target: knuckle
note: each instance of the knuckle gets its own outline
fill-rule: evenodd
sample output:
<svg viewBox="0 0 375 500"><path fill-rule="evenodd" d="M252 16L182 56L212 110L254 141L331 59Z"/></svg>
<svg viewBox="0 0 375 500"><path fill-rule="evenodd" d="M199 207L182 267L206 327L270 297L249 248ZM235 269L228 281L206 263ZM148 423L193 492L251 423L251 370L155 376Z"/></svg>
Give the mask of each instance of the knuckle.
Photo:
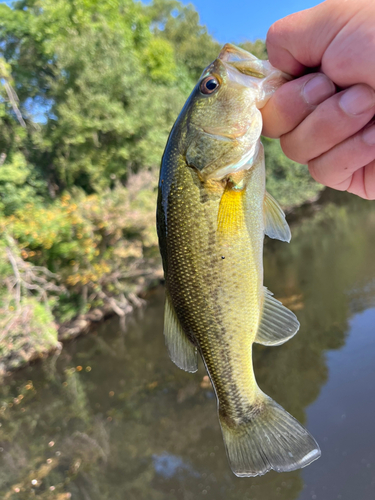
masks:
<svg viewBox="0 0 375 500"><path fill-rule="evenodd" d="M263 126L262 135L271 138L279 138L282 133L280 130L281 129L279 113L278 114L277 105L275 108L275 93L261 111L262 112Z"/></svg>
<svg viewBox="0 0 375 500"><path fill-rule="evenodd" d="M365 199L370 200L375 200L375 161L374 161L364 167L363 177L364 187Z"/></svg>
<svg viewBox="0 0 375 500"><path fill-rule="evenodd" d="M320 159L315 159L308 162L308 167L310 174L315 181L328 187L335 189L342 190L346 190L347 186L347 180L340 180L336 175L329 165L327 167L327 162L319 158ZM342 187L343 182L346 186Z"/></svg>
<svg viewBox="0 0 375 500"><path fill-rule="evenodd" d="M266 42L267 48L273 45L277 45L279 41L279 29L280 21L276 21L276 22L272 24L267 33L266 38Z"/></svg>
<svg viewBox="0 0 375 500"><path fill-rule="evenodd" d="M320 177L319 172L316 167L316 165L314 161L310 161L309 163L308 161L308 167L310 174L314 180L323 184L325 184L324 183Z"/></svg>
<svg viewBox="0 0 375 500"><path fill-rule="evenodd" d="M311 176L315 181L327 187L341 191L346 191L350 183L350 177L343 180L337 177L334 172L332 172L328 169L324 168L324 165L313 161L308 162L308 168Z"/></svg>
<svg viewBox="0 0 375 500"><path fill-rule="evenodd" d="M307 164L308 160L299 149L296 145L299 142L295 140L293 136L293 132L292 132L281 136L280 140L280 144L283 151L286 156L292 160L298 163L303 164Z"/></svg>
<svg viewBox="0 0 375 500"><path fill-rule="evenodd" d="M343 79L345 82L345 74L347 74L346 66L343 66L341 57L337 57L337 54L332 54L329 49L323 54L322 61L322 71L332 80L337 83L339 82L342 83ZM345 61L347 62L347 57L345 57Z"/></svg>
<svg viewBox="0 0 375 500"><path fill-rule="evenodd" d="M266 45L268 53L268 57L270 61L274 66L278 67L279 58L283 59L283 54L285 50L285 45L287 45L287 36L285 30L285 23L283 19L281 19L272 24L267 33L266 38Z"/></svg>

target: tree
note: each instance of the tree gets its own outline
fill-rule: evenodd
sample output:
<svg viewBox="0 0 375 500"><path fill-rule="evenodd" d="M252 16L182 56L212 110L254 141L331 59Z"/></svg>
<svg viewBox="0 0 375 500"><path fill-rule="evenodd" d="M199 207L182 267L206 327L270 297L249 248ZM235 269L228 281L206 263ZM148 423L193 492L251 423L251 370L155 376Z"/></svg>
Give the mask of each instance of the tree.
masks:
<svg viewBox="0 0 375 500"><path fill-rule="evenodd" d="M151 18L153 31L155 35L169 41L173 45L176 55L176 59L178 63L182 74L191 79L192 85L195 85L204 68L216 58L222 46L212 38L207 31L205 26L200 25L199 20L199 15L191 4L185 6L176 0L154 0L152 4L147 8Z"/></svg>
<svg viewBox="0 0 375 500"><path fill-rule="evenodd" d="M3 19L0 25L0 39L4 46L4 54L12 70L20 97L20 106L24 113L31 109L44 109L43 125L32 134L31 161L41 169L45 177L60 188L78 185L91 192L113 184L115 178L125 181L129 173L158 165L167 134L185 98L181 84L176 84L179 78L173 47L169 41L155 38L149 30L150 20L144 7L130 0L107 1L101 2L95 0L49 1L26 0L16 3L13 10L2 5Z"/></svg>

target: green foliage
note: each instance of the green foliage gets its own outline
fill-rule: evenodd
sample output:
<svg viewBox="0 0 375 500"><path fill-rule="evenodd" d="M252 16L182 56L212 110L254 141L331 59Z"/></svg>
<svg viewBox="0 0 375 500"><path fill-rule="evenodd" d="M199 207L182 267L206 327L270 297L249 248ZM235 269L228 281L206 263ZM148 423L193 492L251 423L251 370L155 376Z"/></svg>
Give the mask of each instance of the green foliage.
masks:
<svg viewBox="0 0 375 500"><path fill-rule="evenodd" d="M285 209L289 209L315 199L324 187L316 182L310 176L306 165L301 165L289 159L283 153L279 141L263 137L262 140L265 150L267 183L267 189Z"/></svg>
<svg viewBox="0 0 375 500"><path fill-rule="evenodd" d="M37 358L53 349L60 348L57 339L57 329L47 300L41 301L39 297L28 294L29 289L41 289L39 285L30 283L29 276L25 277L25 270L30 272L30 264L24 263L20 256L20 252L7 233L0 241L0 369L0 374L4 375L4 366L8 369L19 368L31 360ZM36 280L40 279L39 283L44 280L37 277Z"/></svg>
<svg viewBox="0 0 375 500"><path fill-rule="evenodd" d="M0 86L0 213L7 215L24 206L27 201L33 198L37 200L39 195L45 192L43 179L41 179L37 169L32 165L28 163L26 155L22 150L28 139L26 130L23 127L24 123L19 111L17 104L17 97L12 88L14 81L11 74L11 65L6 62L1 56L0 59L0 78L2 81L2 86Z"/></svg>
<svg viewBox="0 0 375 500"><path fill-rule="evenodd" d="M50 146L60 183L68 187L79 185L89 192L96 191L111 185L113 177L124 181L130 173L146 167L154 167L158 165L167 134L171 125L173 116L183 100L178 90L167 87L162 82L164 73L168 79L173 69L173 49L167 44L153 43L138 56L122 33L115 33L103 24L100 30L89 29L82 35L74 36L60 45L57 50L58 60L55 79L50 84L55 103L51 110L53 117L48 121L42 143ZM165 65L162 55L164 49L166 56ZM146 63L148 57L154 56L150 63ZM142 58L146 65L141 65Z"/></svg>
<svg viewBox="0 0 375 500"><path fill-rule="evenodd" d="M17 151L6 158L5 162L0 167L0 214L10 215L17 210L24 209L29 202L33 200L35 204L42 204L42 194L46 195L47 190L44 182L37 170L30 164L28 164L25 157L21 151Z"/></svg>
<svg viewBox="0 0 375 500"><path fill-rule="evenodd" d="M38 357L43 353L48 353L50 349L57 349L57 332L51 311L34 297L30 297L23 300L22 305L18 311L13 305L6 308L0 306L0 323L1 329L0 358L10 359L7 364L8 368L17 368Z"/></svg>
<svg viewBox="0 0 375 500"><path fill-rule="evenodd" d="M32 106L46 107L47 121L40 129L31 132L31 161L59 188L81 186L88 192L98 191L113 184L113 176L124 182L129 174L143 168L157 167L171 125L186 96L175 82L180 78L173 47L169 41L152 36L149 27L150 22L146 8L130 0L108 1L103 2L80 0L72 2L43 0L39 2L29 1L16 3L14 10L8 9L0 28L0 38L5 45L5 53L16 81L22 109ZM22 16L22 28L13 29Z"/></svg>
<svg viewBox="0 0 375 500"><path fill-rule="evenodd" d="M69 194L65 194L48 207L29 204L26 210L21 210L8 217L0 219L0 229L17 242L23 259L34 266L43 267L59 274L60 281L66 290L55 304L54 312L60 320L66 320L94 305L104 305L112 297L116 297L136 291L150 272L150 267L159 265L155 224L155 208L156 199L155 180L151 174L145 173L131 178L126 189L119 184L115 189L96 194L87 195L82 191L76 190L73 197Z"/></svg>
<svg viewBox="0 0 375 500"><path fill-rule="evenodd" d="M153 81L162 83L170 87L177 79L177 68L173 46L169 41L159 38L153 38L144 52L144 65L147 72Z"/></svg>
<svg viewBox="0 0 375 500"><path fill-rule="evenodd" d="M152 4L147 8L152 21L153 30L155 35L171 42L174 48L178 63L185 68L191 79L192 85L194 85L205 67L217 57L221 47L208 33L206 27L199 24L199 15L191 4L186 6L175 0L154 0Z"/></svg>
<svg viewBox="0 0 375 500"><path fill-rule="evenodd" d="M240 45L242 48L253 54L258 58L264 60L268 59L268 56L266 46L264 41L259 39L258 39L254 42L252 42L248 41L241 44Z"/></svg>

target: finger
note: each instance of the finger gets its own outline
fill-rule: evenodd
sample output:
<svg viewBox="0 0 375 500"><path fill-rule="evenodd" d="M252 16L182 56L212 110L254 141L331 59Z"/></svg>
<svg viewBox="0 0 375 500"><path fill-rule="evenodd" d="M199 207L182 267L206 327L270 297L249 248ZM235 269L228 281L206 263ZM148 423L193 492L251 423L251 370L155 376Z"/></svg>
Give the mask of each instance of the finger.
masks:
<svg viewBox="0 0 375 500"><path fill-rule="evenodd" d="M321 3L315 7L298 12L282 19L273 24L268 31L266 42L269 59L274 66L287 73L297 76L301 75L306 67L316 67L320 66L324 53L330 43L350 19L353 9L349 8L341 9L336 13L338 0Z"/></svg>
<svg viewBox="0 0 375 500"><path fill-rule="evenodd" d="M375 88L375 74L373 70L375 38L374 18L375 12L375 2L367 0L346 1L343 7L343 0L328 0L314 7L294 14L278 21L271 26L267 36L267 49L270 62L279 69L295 76L299 76L304 73L307 67L321 67L321 71L327 75L338 86L345 88L359 82L365 83Z"/></svg>
<svg viewBox="0 0 375 500"><path fill-rule="evenodd" d="M330 187L341 190L349 190L349 188L354 186L357 191L361 180L363 188L361 196L365 197L366 191L363 176L360 171L375 160L375 124L373 123L360 132L339 144L321 156L310 161L308 164L310 172L314 179L323 184ZM370 184L371 177L367 176L367 188L370 189ZM375 191L375 178L373 190Z"/></svg>
<svg viewBox="0 0 375 500"><path fill-rule="evenodd" d="M335 93L335 86L331 80L322 73L317 73L304 76L286 83L279 88L271 98L262 110L263 122L263 135L274 138L279 137L291 131L316 108L316 106Z"/></svg>
<svg viewBox="0 0 375 500"><path fill-rule="evenodd" d="M281 145L284 152L288 157L300 163L304 164L328 151L363 128L371 119L375 112L375 91L367 85L360 84L352 87L331 97L318 106L307 118L291 132L281 137Z"/></svg>
<svg viewBox="0 0 375 500"><path fill-rule="evenodd" d="M355 172L351 178L351 181L347 191L369 200L375 200L375 161L372 162L360 169Z"/></svg>
<svg viewBox="0 0 375 500"><path fill-rule="evenodd" d="M334 189L342 191L347 191L368 200L375 200L375 160L361 168L357 170L345 180L335 185Z"/></svg>
<svg viewBox="0 0 375 500"><path fill-rule="evenodd" d="M354 2L346 2L356 10L345 25L334 38L330 43L323 56L321 64L322 71L326 74L339 86L345 88L359 82L365 83L375 89L375 80L374 65L375 59L374 55L375 43L374 39L375 33L374 25L375 11L375 2L366 0L357 0Z"/></svg>

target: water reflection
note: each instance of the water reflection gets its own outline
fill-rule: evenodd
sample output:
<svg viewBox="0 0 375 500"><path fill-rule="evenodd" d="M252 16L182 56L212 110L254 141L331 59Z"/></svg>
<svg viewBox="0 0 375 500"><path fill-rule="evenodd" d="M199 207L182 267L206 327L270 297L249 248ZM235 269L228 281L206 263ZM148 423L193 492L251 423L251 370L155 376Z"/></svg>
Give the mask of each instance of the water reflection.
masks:
<svg viewBox="0 0 375 500"><path fill-rule="evenodd" d="M302 328L293 340L277 348L258 346L255 350L255 371L261 388L309 427L322 446L323 457L305 470L280 475L272 472L263 477L251 479L234 477L228 466L216 413L216 403L202 367L193 375L178 370L168 359L162 336L163 293L156 293L147 308L129 321L126 333L121 332L115 320L102 325L95 334L78 340L65 349L59 359L29 368L9 380L9 384L0 389L0 497L9 500L36 498L45 499L110 500L194 500L198 498L256 500L333 499L340 495L343 500L352 499L360 487L360 479L350 479L355 472L362 479L361 500L374 499L374 464L372 451L375 447L372 419L375 403L368 390L375 381L375 345L362 339L373 338L375 295L375 205L341 195L346 204L330 204L293 227L293 239L290 245L268 242L265 254L266 286L297 312ZM342 410L344 403L357 411ZM344 412L347 416L344 423L340 419Z"/></svg>
<svg viewBox="0 0 375 500"><path fill-rule="evenodd" d="M353 315L349 322L349 332L346 344L340 351L329 352L326 356L330 374L328 382L323 388L316 402L308 411L309 419L313 431L321 442L324 458L313 470L305 469L303 475L305 487L300 500L317 499L332 499L351 500L356 497L365 500L372 500L375 496L375 435L373 431L375 403L375 393L373 389L375 378L375 337L374 333L375 319L375 307Z"/></svg>
<svg viewBox="0 0 375 500"><path fill-rule="evenodd" d="M185 472L189 475L195 477L200 477L200 474L191 467L191 465L184 463L183 459L174 455L169 454L165 452L159 455L154 455L152 456L154 468L156 473L166 479L170 479L176 476L181 475L181 473Z"/></svg>

